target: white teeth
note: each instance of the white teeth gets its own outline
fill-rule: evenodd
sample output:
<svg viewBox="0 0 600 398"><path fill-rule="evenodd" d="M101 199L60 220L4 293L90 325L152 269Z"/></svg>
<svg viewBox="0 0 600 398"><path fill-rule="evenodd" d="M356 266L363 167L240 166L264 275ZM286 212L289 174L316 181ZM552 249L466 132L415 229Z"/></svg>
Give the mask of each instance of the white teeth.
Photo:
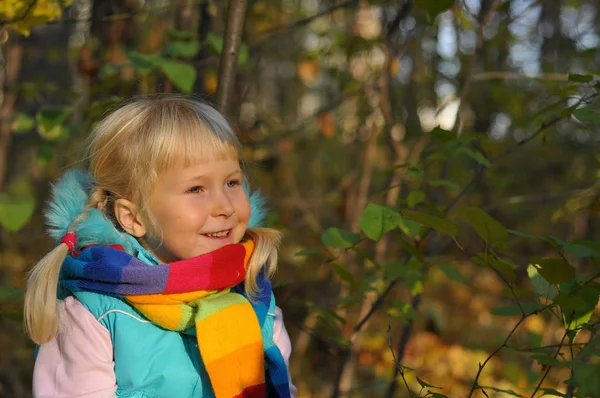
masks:
<svg viewBox="0 0 600 398"><path fill-rule="evenodd" d="M219 232L206 234L207 236L212 237L224 237L228 235L229 233L229 231L221 231Z"/></svg>

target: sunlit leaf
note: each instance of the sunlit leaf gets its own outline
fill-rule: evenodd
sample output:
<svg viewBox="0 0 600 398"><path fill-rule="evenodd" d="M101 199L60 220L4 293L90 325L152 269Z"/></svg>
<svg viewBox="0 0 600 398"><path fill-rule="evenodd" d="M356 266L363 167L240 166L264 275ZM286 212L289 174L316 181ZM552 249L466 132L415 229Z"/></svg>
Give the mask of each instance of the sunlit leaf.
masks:
<svg viewBox="0 0 600 398"><path fill-rule="evenodd" d="M537 268L530 264L527 269L528 275L530 279L535 291L537 295L543 297L553 300L558 293L556 286L551 284L539 274Z"/></svg>
<svg viewBox="0 0 600 398"><path fill-rule="evenodd" d="M29 195L18 196L12 197L3 193L0 196L0 224L7 230L11 232L15 232L19 230L28 222L32 215L35 208L35 200L33 196Z"/></svg>
<svg viewBox="0 0 600 398"><path fill-rule="evenodd" d="M326 246L334 248L345 249L349 248L356 244L360 241L360 236L357 234L337 228L329 228L323 232L321 239L322 243Z"/></svg>
<svg viewBox="0 0 600 398"><path fill-rule="evenodd" d="M590 284L584 286L580 286L572 281L561 285L561 292L555 297L554 302L560 307L563 312L563 319L565 327L571 330L569 336L572 342L579 332L578 328L588 322L598 303L600 292L596 287Z"/></svg>
<svg viewBox="0 0 600 398"><path fill-rule="evenodd" d="M36 125L35 119L23 113L18 113L15 118L11 125L11 132L16 135L25 133L30 131Z"/></svg>
<svg viewBox="0 0 600 398"><path fill-rule="evenodd" d="M58 138L66 132L62 125L65 121L71 112L71 109L66 107L47 107L41 109L36 115L38 133L43 137L50 140Z"/></svg>

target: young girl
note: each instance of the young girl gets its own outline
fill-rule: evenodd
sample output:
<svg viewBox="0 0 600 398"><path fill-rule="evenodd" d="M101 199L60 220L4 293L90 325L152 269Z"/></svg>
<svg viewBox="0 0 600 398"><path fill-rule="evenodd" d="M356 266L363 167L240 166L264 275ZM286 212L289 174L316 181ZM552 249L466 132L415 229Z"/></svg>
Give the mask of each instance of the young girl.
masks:
<svg viewBox="0 0 600 398"><path fill-rule="evenodd" d="M26 330L33 341L39 344L33 375L33 393L37 397L294 397L297 391L289 379L288 362L292 347L268 280L276 267L279 232L258 226L262 220L262 199L255 194L248 197L240 162L241 148L235 133L215 108L186 98L143 99L124 106L102 120L92 132L89 173L70 170L53 188L53 195L47 215L50 233L60 244L32 269L27 286L24 309Z"/></svg>

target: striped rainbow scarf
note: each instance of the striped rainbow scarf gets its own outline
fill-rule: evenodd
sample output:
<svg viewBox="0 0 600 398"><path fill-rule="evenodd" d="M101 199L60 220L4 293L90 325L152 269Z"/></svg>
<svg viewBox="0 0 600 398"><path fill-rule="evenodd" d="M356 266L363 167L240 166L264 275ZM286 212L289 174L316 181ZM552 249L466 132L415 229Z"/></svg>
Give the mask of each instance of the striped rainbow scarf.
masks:
<svg viewBox="0 0 600 398"><path fill-rule="evenodd" d="M138 311L155 324L166 329L180 332L195 327L199 350L217 398L265 398L267 393L286 398L290 396L286 365L279 350L272 342L262 342L261 327L266 318L271 298L271 288L269 280L261 274L257 280L262 291L255 303L248 300L240 285L244 280L249 259L254 249L254 242L249 240L241 244L227 245L215 251L182 261L151 266L123 251L107 246L93 246L84 250L75 257L67 257L61 269L61 287L71 291L89 291L121 297L133 305Z"/></svg>

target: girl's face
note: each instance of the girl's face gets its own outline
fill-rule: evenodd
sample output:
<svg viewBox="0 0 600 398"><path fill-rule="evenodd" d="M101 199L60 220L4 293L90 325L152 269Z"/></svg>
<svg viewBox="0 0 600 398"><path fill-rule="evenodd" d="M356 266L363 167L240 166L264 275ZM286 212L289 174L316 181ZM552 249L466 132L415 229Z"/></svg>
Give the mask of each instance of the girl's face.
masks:
<svg viewBox="0 0 600 398"><path fill-rule="evenodd" d="M184 167L183 162L175 165L160 175L150 198L150 211L154 217L155 225L163 234L146 239L146 245L160 261L167 263L189 258L213 251L226 245L240 242L245 233L250 214L250 205L246 194L242 186L242 172L237 159L233 158L219 160L214 157L199 165Z"/></svg>

